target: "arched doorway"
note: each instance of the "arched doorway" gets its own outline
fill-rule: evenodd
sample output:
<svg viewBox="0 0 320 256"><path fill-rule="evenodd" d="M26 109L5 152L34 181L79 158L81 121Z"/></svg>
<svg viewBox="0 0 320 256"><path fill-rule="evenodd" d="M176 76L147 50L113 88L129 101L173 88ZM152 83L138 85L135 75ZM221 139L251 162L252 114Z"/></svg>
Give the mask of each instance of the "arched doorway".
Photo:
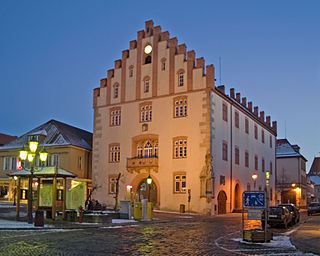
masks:
<svg viewBox="0 0 320 256"><path fill-rule="evenodd" d="M241 209L241 201L240 186L238 182L235 187L234 200L234 209L237 210Z"/></svg>
<svg viewBox="0 0 320 256"><path fill-rule="evenodd" d="M154 181L150 184L147 184L147 178L143 178L145 179L142 179L137 188L137 192L139 196L139 201L141 201L143 199L147 199L155 205L156 205L158 204L157 199L157 187Z"/></svg>
<svg viewBox="0 0 320 256"><path fill-rule="evenodd" d="M226 205L227 197L225 192L224 191L220 191L218 195L218 214L226 214Z"/></svg>

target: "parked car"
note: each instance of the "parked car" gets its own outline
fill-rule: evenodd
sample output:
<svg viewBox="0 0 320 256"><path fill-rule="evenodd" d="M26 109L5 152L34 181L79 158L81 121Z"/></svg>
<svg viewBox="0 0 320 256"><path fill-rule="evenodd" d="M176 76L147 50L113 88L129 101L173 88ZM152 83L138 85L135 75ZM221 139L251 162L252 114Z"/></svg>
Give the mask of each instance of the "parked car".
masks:
<svg viewBox="0 0 320 256"><path fill-rule="evenodd" d="M293 204L287 203L289 204L279 204L279 206L283 206L287 208L290 212L292 216L292 224L295 224L299 222L300 220L300 213L298 208Z"/></svg>
<svg viewBox="0 0 320 256"><path fill-rule="evenodd" d="M320 213L320 203L316 202L313 202L309 204L308 207L308 215L312 215L314 213Z"/></svg>
<svg viewBox="0 0 320 256"><path fill-rule="evenodd" d="M288 226L292 221L292 216L290 212L286 207L282 206L271 206L273 207L269 207L269 211L268 224L272 227L278 225L283 225L286 229ZM264 227L264 222L265 216L264 218L264 213L263 211L262 218L262 227Z"/></svg>

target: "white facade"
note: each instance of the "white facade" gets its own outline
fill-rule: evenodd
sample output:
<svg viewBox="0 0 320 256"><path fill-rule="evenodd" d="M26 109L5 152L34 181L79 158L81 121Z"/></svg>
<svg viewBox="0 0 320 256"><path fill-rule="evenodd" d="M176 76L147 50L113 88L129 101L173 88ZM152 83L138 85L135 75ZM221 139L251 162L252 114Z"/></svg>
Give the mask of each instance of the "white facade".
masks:
<svg viewBox="0 0 320 256"><path fill-rule="evenodd" d="M119 200L129 199L136 200L147 197L154 202L156 207L163 210L178 211L183 204L187 211L213 214L227 212L241 208L241 193L249 188L253 191L252 172L259 174L255 190L263 190L265 186L265 172L269 170L270 165L275 169L275 146L276 122L271 126L270 117L264 118L264 112L252 111L252 103L246 104L245 98L240 104L240 95L234 96L234 91L228 96L214 87L214 66L204 66L204 58L195 59L194 51L187 52L185 44L179 45L176 38L169 38L169 32L161 32L160 26L154 27L152 21L147 21L145 31L138 31L138 39L130 42L130 50L123 51L121 60L115 61L115 69L108 71L108 77L101 80L100 88L94 89L93 192L93 197L111 208L115 203L117 176L121 173L119 184ZM228 120L224 122L222 106L223 102L227 106ZM226 152L227 160L222 159L222 142L227 144ZM235 112L239 114L239 128L234 126ZM239 151L239 164L235 162L235 145ZM255 154L258 158L258 169L253 171ZM270 188L274 189L274 172L270 177ZM152 185L146 185L146 177L152 176ZM245 166L245 151L249 156L249 166ZM254 128L256 124L259 138L254 139ZM245 119L248 120L249 133L245 133ZM145 53L146 46L152 48L151 53ZM262 158L266 164L263 172L262 168ZM261 138L262 130L264 134L264 143ZM126 187L131 184L132 190ZM224 199L220 196L224 193Z"/></svg>

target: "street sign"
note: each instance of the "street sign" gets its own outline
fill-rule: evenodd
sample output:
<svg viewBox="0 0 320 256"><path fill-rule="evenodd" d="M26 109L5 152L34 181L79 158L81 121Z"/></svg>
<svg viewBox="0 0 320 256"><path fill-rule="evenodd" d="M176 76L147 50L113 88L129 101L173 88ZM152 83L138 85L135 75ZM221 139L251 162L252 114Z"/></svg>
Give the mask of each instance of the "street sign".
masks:
<svg viewBox="0 0 320 256"><path fill-rule="evenodd" d="M260 209L248 209L248 220L261 220L261 216L262 210Z"/></svg>
<svg viewBox="0 0 320 256"><path fill-rule="evenodd" d="M265 192L252 192L247 191L243 192L243 205L244 207L259 208L265 208Z"/></svg>

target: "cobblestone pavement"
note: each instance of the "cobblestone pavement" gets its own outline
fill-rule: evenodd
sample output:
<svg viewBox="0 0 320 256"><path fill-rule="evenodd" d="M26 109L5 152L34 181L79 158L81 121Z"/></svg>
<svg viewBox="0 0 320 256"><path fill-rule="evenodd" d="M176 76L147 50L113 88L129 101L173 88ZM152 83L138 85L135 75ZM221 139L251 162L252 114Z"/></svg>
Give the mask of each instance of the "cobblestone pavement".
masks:
<svg viewBox="0 0 320 256"><path fill-rule="evenodd" d="M241 224L241 216L209 218L195 216L186 218L177 216L174 220L168 221L165 220L156 222L132 224L125 226L101 227L97 228L75 229L34 230L26 231L0 231L0 255L87 255L223 255L304 255L293 247L270 247L260 244L247 244L240 242L239 235L239 231Z"/></svg>

